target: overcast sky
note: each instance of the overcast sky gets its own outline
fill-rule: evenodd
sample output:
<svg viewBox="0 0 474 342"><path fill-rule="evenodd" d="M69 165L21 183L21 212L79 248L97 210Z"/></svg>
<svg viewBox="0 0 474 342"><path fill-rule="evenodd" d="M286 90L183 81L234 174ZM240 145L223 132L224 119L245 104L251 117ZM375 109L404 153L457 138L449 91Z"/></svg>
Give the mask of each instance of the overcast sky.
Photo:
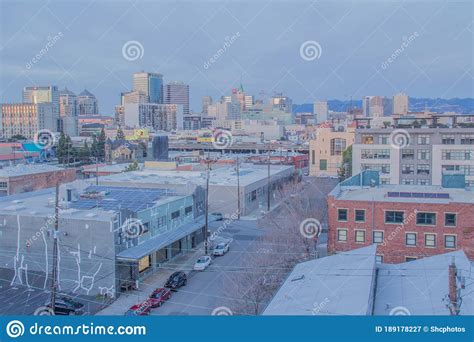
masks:
<svg viewBox="0 0 474 342"><path fill-rule="evenodd" d="M452 2L448 1L229 1L186 2L164 1L5 1L1 1L0 34L0 102L20 102L23 86L54 84L78 93L86 88L98 97L101 114L111 115L121 92L132 88L132 72L143 70L162 73L165 81L183 81L190 85L191 109L200 111L201 97L207 95L217 98L243 83L246 92L261 97L280 91L293 98L294 103L308 103L318 99L359 99L365 95L390 95L402 91L414 97L473 97L473 2L469 0ZM140 53L133 56L135 40Z"/></svg>

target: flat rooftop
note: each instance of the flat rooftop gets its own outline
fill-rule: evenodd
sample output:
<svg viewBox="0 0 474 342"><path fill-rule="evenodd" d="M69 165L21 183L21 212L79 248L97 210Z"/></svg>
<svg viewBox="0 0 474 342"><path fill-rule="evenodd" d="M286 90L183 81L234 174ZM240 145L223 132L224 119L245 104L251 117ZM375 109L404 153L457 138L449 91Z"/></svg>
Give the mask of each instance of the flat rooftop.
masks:
<svg viewBox="0 0 474 342"><path fill-rule="evenodd" d="M206 171L186 171L164 170L148 168L138 171L127 172L101 177L98 180L104 184L114 184L118 182L130 182L136 184L167 184L186 185L191 183L205 187L206 177ZM245 186L267 178L268 170L266 165L240 164L240 185ZM234 165L228 166L217 167L210 172L210 185L237 186L237 173ZM293 166L283 165L271 165L270 170L271 177L278 177L284 174L290 173L294 168Z"/></svg>
<svg viewBox="0 0 474 342"><path fill-rule="evenodd" d="M177 196L168 189L149 189L143 188L92 186L88 183L83 181L77 181L61 185L60 190L60 216L64 218L93 220L100 221L108 221L116 215L117 211L121 208L133 211L140 211L146 208L167 203L183 197L184 196ZM0 197L0 215L14 215L29 216L50 217L54 215L55 203L55 188L42 189L42 190L2 197ZM66 202L67 193L67 189L73 190L73 202Z"/></svg>
<svg viewBox="0 0 474 342"><path fill-rule="evenodd" d="M372 294L371 290L373 285L375 270L375 254L376 246L375 245L297 264L287 279L281 287L265 310L263 315L367 315L371 309L369 304Z"/></svg>
<svg viewBox="0 0 474 342"><path fill-rule="evenodd" d="M474 315L474 293L471 288L474 283L474 265L461 250L398 264L375 264L376 247L373 245L301 263L296 266L264 311L264 315L391 315L398 314L421 315L449 315L448 301L449 265L454 261L458 272L457 287L461 297L460 315ZM466 285L462 289L462 282Z"/></svg>
<svg viewBox="0 0 474 342"><path fill-rule="evenodd" d="M380 185L375 187L365 186L336 186L329 195L338 200L359 201L393 202L402 203L430 203L437 204L460 203L465 203L474 204L474 190L466 188L462 189L456 188L444 188L440 186L427 186L405 185Z"/></svg>
<svg viewBox="0 0 474 342"><path fill-rule="evenodd" d="M19 164L19 165L0 168L0 178L5 178L23 176L42 173L51 172L62 171L66 169L64 168L47 164Z"/></svg>

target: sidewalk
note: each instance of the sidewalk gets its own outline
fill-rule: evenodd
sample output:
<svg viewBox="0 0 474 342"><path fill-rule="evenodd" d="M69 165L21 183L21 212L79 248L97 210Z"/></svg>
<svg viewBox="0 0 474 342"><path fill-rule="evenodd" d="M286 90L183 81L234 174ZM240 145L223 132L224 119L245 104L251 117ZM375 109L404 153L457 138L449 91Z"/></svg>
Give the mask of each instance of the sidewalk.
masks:
<svg viewBox="0 0 474 342"><path fill-rule="evenodd" d="M122 315L132 306L138 303L144 302L156 288L163 287L166 281L171 274L179 270L184 271L188 277L191 272L193 272L194 264L198 257L204 255L204 246L201 245L199 248L185 253L168 262L158 269L152 274L147 277L144 281L140 283L139 288L135 290L121 293L119 297L107 307L98 312L96 315Z"/></svg>

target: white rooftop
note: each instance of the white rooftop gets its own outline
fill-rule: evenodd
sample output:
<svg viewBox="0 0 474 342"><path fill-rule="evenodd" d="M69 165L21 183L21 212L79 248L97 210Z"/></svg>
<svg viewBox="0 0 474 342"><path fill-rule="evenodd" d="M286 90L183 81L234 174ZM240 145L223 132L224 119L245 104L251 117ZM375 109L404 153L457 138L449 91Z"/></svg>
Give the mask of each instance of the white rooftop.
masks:
<svg viewBox="0 0 474 342"><path fill-rule="evenodd" d="M440 186L434 186L398 185L380 185L375 187L365 186L337 186L330 194L338 200L363 201L395 202L408 203L418 203L421 201L424 203L450 203L454 202L459 203L469 203L474 204L474 190L467 188L462 189L458 188L444 188ZM450 198L431 198L399 197L389 197L389 192L395 192L429 194L448 194Z"/></svg>
<svg viewBox="0 0 474 342"><path fill-rule="evenodd" d="M19 165L0 168L0 177L5 177L3 178L22 176L41 173L59 171L64 170L64 168L52 165L46 164L17 164Z"/></svg>
<svg viewBox="0 0 474 342"><path fill-rule="evenodd" d="M372 285L374 278L376 245L373 245L323 258L301 263L296 266L280 289L265 310L263 315L365 315L370 314L370 300L372 296Z"/></svg>
<svg viewBox="0 0 474 342"><path fill-rule="evenodd" d="M198 185L204 186L206 179L206 171L187 171L165 170L146 168L142 170L122 173L100 177L100 183L103 184L130 182L134 184L148 184L152 183L159 184L180 184L185 185L191 183ZM240 167L240 185L245 186L267 178L268 170L266 165L242 164ZM231 166L218 167L210 171L210 185L237 186L237 175L234 164ZM270 170L271 177L278 177L282 173L286 174L292 171L295 167L284 165L271 165Z"/></svg>
<svg viewBox="0 0 474 342"><path fill-rule="evenodd" d="M462 250L438 255L400 264L385 264L379 265L375 298L374 315L387 315L398 307L406 308L411 315L451 315L447 307L448 281L448 272L449 266L454 258L459 275L465 277L466 289L460 291L463 298L460 315L474 315L474 288L474 270L471 263Z"/></svg>
<svg viewBox="0 0 474 342"><path fill-rule="evenodd" d="M362 248L302 263L297 265L264 311L263 315L388 315L393 314L430 315L449 315L447 296L448 292L448 266L454 258L458 273L457 285L462 301L460 308L460 315L474 315L474 267L462 250L399 264L375 264L376 247L373 245ZM465 288L461 289L461 277L465 277Z"/></svg>

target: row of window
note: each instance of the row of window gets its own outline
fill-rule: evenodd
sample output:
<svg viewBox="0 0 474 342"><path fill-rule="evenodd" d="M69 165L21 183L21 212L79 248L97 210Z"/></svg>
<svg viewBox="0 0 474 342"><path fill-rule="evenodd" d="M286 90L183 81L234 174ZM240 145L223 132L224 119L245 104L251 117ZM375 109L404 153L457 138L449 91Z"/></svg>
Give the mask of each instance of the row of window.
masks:
<svg viewBox="0 0 474 342"><path fill-rule="evenodd" d="M407 159L411 160L415 159L415 150L413 149L403 149L402 152L402 159ZM417 153L417 159L422 160L429 160L431 156L431 151L429 150L418 150Z"/></svg>
<svg viewBox="0 0 474 342"><path fill-rule="evenodd" d="M444 145L451 145L456 144L456 135L450 134L443 134L441 137L441 143ZM474 145L474 134L464 134L460 136L460 144L465 145ZM430 135L418 135L416 141L418 145L431 145L431 139ZM362 144L374 144L375 140L373 135L362 135ZM378 135L378 144L388 145L390 142L389 135Z"/></svg>
<svg viewBox="0 0 474 342"><path fill-rule="evenodd" d="M428 212L416 212L416 225L436 225L437 219L436 220L437 215L436 213ZM402 211L385 211L385 223L392 224L399 224L404 223L405 217L405 213ZM444 225L450 227L455 227L457 220L457 213L444 213ZM365 222L365 209L354 209L355 222ZM348 222L348 209L338 209L338 221L343 222Z"/></svg>
<svg viewBox="0 0 474 342"><path fill-rule="evenodd" d="M383 255L376 255L375 261L379 264L383 263ZM417 260L417 257L410 256L406 256L405 258L405 262L408 262Z"/></svg>
<svg viewBox="0 0 474 342"><path fill-rule="evenodd" d="M473 158L473 151L467 150L443 150L442 153L442 160L472 160Z"/></svg>
<svg viewBox="0 0 474 342"><path fill-rule="evenodd" d="M437 247L437 243L436 234L428 233L424 233L424 246L427 247L433 248ZM417 247L417 233L405 233L405 247ZM444 247L449 248L456 249L456 235L444 235ZM342 228L337 228L337 242L348 242L348 229ZM356 243L366 243L366 230L354 230L354 238ZM373 231L372 236L372 243L379 244L383 243L384 237L384 231Z"/></svg>

